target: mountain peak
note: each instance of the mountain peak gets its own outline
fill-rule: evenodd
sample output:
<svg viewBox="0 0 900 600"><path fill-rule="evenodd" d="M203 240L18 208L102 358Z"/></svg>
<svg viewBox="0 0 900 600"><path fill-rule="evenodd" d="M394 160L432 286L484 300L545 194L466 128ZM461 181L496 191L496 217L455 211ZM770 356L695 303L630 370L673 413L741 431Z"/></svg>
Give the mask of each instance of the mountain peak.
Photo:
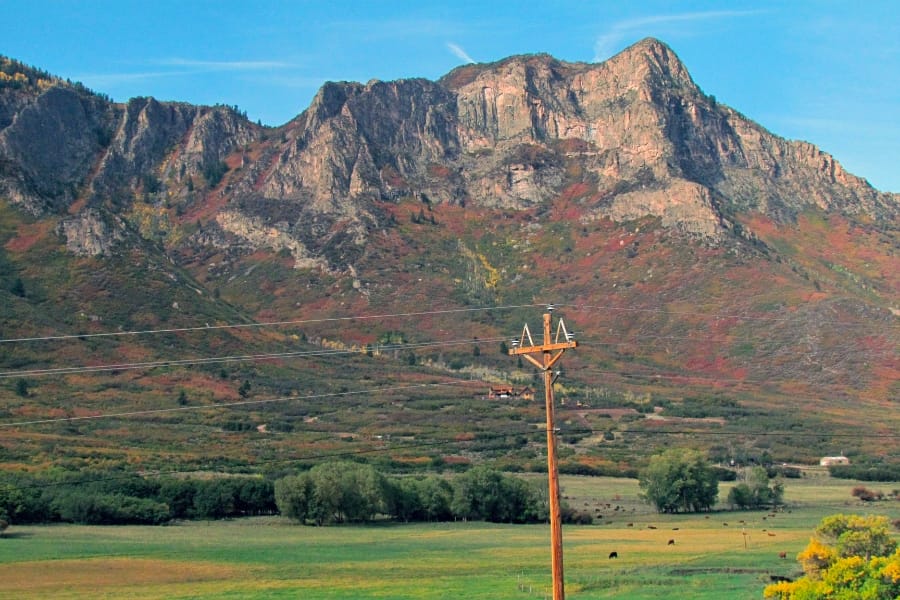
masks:
<svg viewBox="0 0 900 600"><path fill-rule="evenodd" d="M606 61L607 65L614 68L618 67L635 74L649 75L652 81L678 85L696 87L686 67L673 50L665 43L655 38L648 37L630 46Z"/></svg>

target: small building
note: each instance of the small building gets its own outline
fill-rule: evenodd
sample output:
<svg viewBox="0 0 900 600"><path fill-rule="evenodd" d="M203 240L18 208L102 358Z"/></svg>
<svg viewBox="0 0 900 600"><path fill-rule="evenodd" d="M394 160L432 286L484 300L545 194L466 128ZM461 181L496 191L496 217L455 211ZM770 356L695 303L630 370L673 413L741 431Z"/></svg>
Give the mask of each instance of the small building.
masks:
<svg viewBox="0 0 900 600"><path fill-rule="evenodd" d="M514 388L511 386L492 386L489 388L488 397L489 399L508 398L514 396Z"/></svg>
<svg viewBox="0 0 900 600"><path fill-rule="evenodd" d="M518 390L512 386L490 386L487 398L492 399L520 398L524 400L534 400L534 390L530 387L526 386Z"/></svg>
<svg viewBox="0 0 900 600"><path fill-rule="evenodd" d="M851 464L848 458L842 455L839 456L828 456L820 458L820 466L847 465Z"/></svg>

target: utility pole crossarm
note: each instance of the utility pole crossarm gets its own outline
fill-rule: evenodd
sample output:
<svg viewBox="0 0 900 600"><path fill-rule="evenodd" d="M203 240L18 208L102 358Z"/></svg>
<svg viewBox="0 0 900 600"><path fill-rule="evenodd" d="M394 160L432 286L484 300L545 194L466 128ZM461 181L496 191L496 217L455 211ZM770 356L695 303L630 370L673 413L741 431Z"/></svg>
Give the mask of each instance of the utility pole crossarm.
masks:
<svg viewBox="0 0 900 600"><path fill-rule="evenodd" d="M577 347L577 342L573 340L571 341L545 344L538 346L522 347L509 349L509 355L519 355L537 352L551 352L555 350L563 350Z"/></svg>

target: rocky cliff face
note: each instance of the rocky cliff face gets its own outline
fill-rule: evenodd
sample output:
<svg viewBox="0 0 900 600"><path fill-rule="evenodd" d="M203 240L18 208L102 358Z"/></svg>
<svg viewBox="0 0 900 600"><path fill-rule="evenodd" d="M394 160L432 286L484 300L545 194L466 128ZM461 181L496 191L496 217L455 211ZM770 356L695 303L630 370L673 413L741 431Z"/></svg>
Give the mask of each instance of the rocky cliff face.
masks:
<svg viewBox="0 0 900 600"><path fill-rule="evenodd" d="M494 64L462 66L437 82L421 80L325 84L307 111L278 130L267 132L228 107L201 107L137 98L122 106L60 81L1 90L0 102L0 194L33 215L70 213L62 230L70 247L81 252L108 252L113 240L127 237L109 230L108 240L72 240L75 231L102 237L107 228L133 226L145 236L167 236L167 245L203 244L290 251L298 267L319 264L341 269L351 265L373 231L385 226L391 218L383 203L414 197L428 204L470 205L518 210L542 206L574 186L580 186L584 218L623 220L657 216L664 226L720 244L735 230L733 219L736 212L759 212L784 223L808 206L895 222L900 214L897 196L878 192L811 144L781 139L700 91L674 53L660 41L646 40L601 64L565 63L543 55L513 57ZM209 224L203 233L171 235L191 217ZM97 211L111 211L118 219L100 219Z"/></svg>
<svg viewBox="0 0 900 600"><path fill-rule="evenodd" d="M56 83L33 94L22 93L15 90L0 95L5 114L4 125L0 131L0 192L10 201L33 215L62 210L74 201L88 175L97 154L102 148L104 136L113 118L113 108L99 98L71 87Z"/></svg>
<svg viewBox="0 0 900 600"><path fill-rule="evenodd" d="M650 215L681 231L719 241L732 229L731 216L735 211L758 211L787 222L806 206L885 218L897 217L897 197L875 191L865 181L846 173L834 159L808 143L781 140L701 92L671 49L656 40L646 40L603 64L569 64L544 56L515 57L490 65L463 66L436 83L421 81L325 85L308 111L296 120L291 140L255 181L253 192L269 199L294 199L315 215L329 215L356 223L377 221L367 201L409 195L436 202L522 209L548 202L572 184L589 183L593 193L586 210L594 216L625 220Z"/></svg>

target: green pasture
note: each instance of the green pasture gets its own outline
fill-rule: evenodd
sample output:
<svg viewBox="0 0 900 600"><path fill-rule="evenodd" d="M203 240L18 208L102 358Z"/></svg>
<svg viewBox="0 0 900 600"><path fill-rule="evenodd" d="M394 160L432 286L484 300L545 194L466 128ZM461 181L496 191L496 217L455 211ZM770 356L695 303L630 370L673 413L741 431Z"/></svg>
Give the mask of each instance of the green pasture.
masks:
<svg viewBox="0 0 900 600"><path fill-rule="evenodd" d="M0 541L0 598L189 598L428 599L461 598L522 599L550 597L549 528L545 525L498 525L482 523L388 524L316 528L299 526L276 516L216 522L193 522L161 527L52 525L46 526L12 526ZM561 482L568 504L599 515L593 526L564 526L564 554L567 597L572 599L759 598L771 574L793 576L800 571L794 557L804 547L821 516L838 512L897 514L896 501L862 505L849 495L856 482L814 476L786 482L787 509L778 513L717 511L698 515L660 516L638 501L636 480L566 477ZM889 493L900 484L863 484ZM721 485L720 496L727 496L727 486Z"/></svg>

